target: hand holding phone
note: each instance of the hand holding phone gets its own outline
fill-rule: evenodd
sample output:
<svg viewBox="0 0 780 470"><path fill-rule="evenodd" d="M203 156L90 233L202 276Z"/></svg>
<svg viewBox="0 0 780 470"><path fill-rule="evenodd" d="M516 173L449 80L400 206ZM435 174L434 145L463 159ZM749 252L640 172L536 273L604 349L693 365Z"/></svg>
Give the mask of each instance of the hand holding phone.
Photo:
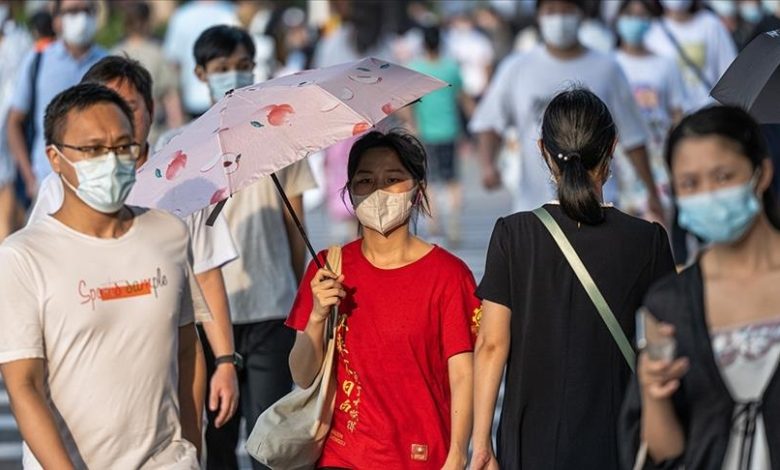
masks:
<svg viewBox="0 0 780 470"><path fill-rule="evenodd" d="M646 351L649 358L656 361L660 360L671 361L676 357L676 340L674 336L674 330L672 326L659 321L651 314L647 308L641 307L637 313L637 347L641 350Z"/></svg>

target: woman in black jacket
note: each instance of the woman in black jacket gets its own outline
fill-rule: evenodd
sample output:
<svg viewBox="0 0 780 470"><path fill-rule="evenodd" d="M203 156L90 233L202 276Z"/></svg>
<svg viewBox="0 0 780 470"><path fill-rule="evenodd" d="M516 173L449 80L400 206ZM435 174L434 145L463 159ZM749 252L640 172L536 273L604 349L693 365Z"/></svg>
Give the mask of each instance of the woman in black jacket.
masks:
<svg viewBox="0 0 780 470"><path fill-rule="evenodd" d="M780 223L776 200L770 189L773 168L757 123L745 112L733 107L708 107L684 119L669 137L667 152L681 225L709 243L695 264L676 277L663 279L649 292L645 304L650 314L662 322L658 332L677 341L677 360L652 359L649 350L640 354L637 380L629 390L622 418L625 466L631 468L641 435L648 448L647 468L730 469L780 469L780 375L775 371L780 358Z"/></svg>

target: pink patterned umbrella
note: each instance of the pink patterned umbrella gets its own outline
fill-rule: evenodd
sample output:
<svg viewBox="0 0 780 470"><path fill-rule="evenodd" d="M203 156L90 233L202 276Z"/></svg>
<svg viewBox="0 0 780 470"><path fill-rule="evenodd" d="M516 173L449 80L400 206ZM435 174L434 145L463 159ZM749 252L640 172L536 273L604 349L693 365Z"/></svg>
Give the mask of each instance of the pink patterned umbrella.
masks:
<svg viewBox="0 0 780 470"><path fill-rule="evenodd" d="M155 153L137 173L137 182L127 203L139 206L163 209L182 217L224 200L237 191L319 150L368 130L394 111L437 89L447 86L444 82L391 63L372 58L367 58L359 61L320 69L305 71L232 91Z"/></svg>

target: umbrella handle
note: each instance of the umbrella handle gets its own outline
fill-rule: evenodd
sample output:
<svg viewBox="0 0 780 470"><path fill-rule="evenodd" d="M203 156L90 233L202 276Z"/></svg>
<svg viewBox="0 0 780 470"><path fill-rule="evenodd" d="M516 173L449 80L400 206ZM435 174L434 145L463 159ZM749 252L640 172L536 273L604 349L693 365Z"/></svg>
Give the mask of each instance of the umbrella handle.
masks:
<svg viewBox="0 0 780 470"><path fill-rule="evenodd" d="M323 268L322 262L318 258L316 254L305 230L289 200L275 173L271 173L271 177L281 197L288 212L292 218L312 257L319 270ZM333 337L334 330L338 320L338 306L334 306L331 314L328 319L327 326L327 338L330 339ZM332 270L326 258L325 262L327 269Z"/></svg>

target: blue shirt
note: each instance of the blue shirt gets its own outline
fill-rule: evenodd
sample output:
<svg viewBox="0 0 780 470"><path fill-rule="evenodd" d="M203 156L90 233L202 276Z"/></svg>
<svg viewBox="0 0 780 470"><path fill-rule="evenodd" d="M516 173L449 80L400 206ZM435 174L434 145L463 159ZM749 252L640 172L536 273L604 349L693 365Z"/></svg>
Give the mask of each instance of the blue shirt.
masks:
<svg viewBox="0 0 780 470"><path fill-rule="evenodd" d="M26 56L19 72L11 101L11 108L27 114L32 112L35 120L35 135L33 144L30 154L34 173L39 182L52 171L45 153L44 132L44 115L46 107L57 94L78 83L89 68L106 55L106 51L97 46L93 46L84 56L77 60L68 52L63 41L59 40L52 44L42 52L38 73L36 89L37 96L34 110L31 110L32 65L36 54L34 50Z"/></svg>

